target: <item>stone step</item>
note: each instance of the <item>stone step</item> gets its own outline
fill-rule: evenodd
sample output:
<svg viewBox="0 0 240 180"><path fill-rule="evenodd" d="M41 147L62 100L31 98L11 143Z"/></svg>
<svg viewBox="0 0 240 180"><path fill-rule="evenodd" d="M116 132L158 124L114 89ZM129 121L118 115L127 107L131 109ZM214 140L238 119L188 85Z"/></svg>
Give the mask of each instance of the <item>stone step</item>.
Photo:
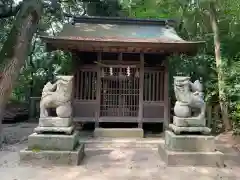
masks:
<svg viewBox="0 0 240 180"><path fill-rule="evenodd" d="M159 144L159 143L164 142L164 139L160 138L92 138L88 139L80 138L79 142L82 143L86 144L86 148L89 149L96 149L115 148L157 148Z"/></svg>
<svg viewBox="0 0 240 180"><path fill-rule="evenodd" d="M120 137L143 138L144 136L144 132L142 128L96 128L94 131L94 137L108 137L115 138Z"/></svg>
<svg viewBox="0 0 240 180"><path fill-rule="evenodd" d="M109 144L105 143L107 144L86 144L86 148L89 149L104 149L108 148L106 149L111 148L158 148L158 144L132 144L128 145L124 144Z"/></svg>

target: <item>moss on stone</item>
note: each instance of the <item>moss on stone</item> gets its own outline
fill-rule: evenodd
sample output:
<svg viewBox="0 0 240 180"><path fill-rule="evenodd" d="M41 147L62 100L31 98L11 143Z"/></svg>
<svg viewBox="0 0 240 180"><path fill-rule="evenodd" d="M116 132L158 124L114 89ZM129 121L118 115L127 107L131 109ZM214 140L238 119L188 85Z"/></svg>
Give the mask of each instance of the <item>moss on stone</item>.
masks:
<svg viewBox="0 0 240 180"><path fill-rule="evenodd" d="M34 152L40 152L41 151L40 148L36 147L33 147L31 150Z"/></svg>

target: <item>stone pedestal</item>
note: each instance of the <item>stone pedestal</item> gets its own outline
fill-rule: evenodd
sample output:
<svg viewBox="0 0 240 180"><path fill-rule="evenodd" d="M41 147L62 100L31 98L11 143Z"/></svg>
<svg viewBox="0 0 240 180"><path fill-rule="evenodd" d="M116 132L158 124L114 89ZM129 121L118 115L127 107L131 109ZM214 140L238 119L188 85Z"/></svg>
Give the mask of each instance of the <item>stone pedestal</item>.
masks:
<svg viewBox="0 0 240 180"><path fill-rule="evenodd" d="M67 118L53 117L48 117L44 118L39 118L39 127L67 127L71 126L72 122L72 119L71 118Z"/></svg>
<svg viewBox="0 0 240 180"><path fill-rule="evenodd" d="M73 133L74 129L74 127L73 126L67 127L41 127L39 126L35 128L34 131L34 132L39 134L44 133L55 133L64 134L71 135Z"/></svg>
<svg viewBox="0 0 240 180"><path fill-rule="evenodd" d="M170 131L171 129L175 134L188 133L197 133L206 135L211 133L211 129L207 127L180 127L173 124L170 124L169 127Z"/></svg>
<svg viewBox="0 0 240 180"><path fill-rule="evenodd" d="M216 151L215 143L215 139L214 136L198 135L176 135L174 132L170 131L166 131L165 134L165 144L160 144L158 150L159 153L161 157L166 163L167 165L172 166L181 166L185 165L198 166L210 166L214 167L215 166L222 167L224 166L223 153Z"/></svg>
<svg viewBox="0 0 240 180"><path fill-rule="evenodd" d="M39 134L35 133L31 134L28 138L28 148L30 149L49 150L55 150L70 151L74 149L78 144L79 134L76 130L74 133L70 135L52 134Z"/></svg>
<svg viewBox="0 0 240 180"><path fill-rule="evenodd" d="M198 119L194 117L190 117L186 118L182 117L173 116L173 125L180 127L205 127L206 125L206 120L205 118L200 120L201 119Z"/></svg>
<svg viewBox="0 0 240 180"><path fill-rule="evenodd" d="M79 138L79 132L75 131L70 118L54 118L50 117L48 118L40 119L38 127L34 129L34 133L28 137L28 147L20 152L20 162L25 163L44 165L48 164L51 165L79 165L84 156L84 144L79 144L78 140Z"/></svg>

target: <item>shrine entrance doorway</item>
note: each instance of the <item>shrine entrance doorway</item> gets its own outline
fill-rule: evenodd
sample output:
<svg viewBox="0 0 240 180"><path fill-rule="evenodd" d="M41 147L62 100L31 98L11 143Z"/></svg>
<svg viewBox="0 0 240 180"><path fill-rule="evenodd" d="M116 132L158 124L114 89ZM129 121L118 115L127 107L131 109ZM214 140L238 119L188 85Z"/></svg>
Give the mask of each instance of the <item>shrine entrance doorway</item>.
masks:
<svg viewBox="0 0 240 180"><path fill-rule="evenodd" d="M100 114L100 120L103 119L106 121L106 119L111 119L111 121L121 119L121 121L134 121L134 118L137 121L139 110L139 94L140 90L139 81L139 74L140 68L135 65L118 65L112 66L110 65L105 67L101 67L101 83Z"/></svg>

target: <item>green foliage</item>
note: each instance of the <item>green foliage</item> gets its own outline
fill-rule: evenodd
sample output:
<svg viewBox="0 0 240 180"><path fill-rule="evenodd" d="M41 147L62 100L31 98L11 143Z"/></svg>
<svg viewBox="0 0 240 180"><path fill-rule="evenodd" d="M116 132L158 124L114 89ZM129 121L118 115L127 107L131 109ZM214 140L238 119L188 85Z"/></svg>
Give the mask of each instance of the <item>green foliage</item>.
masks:
<svg viewBox="0 0 240 180"><path fill-rule="evenodd" d="M225 83L226 81L225 89L229 103L229 110L233 123L233 127L234 133L239 135L240 133L240 57L236 57L229 63L225 66L224 73L225 71Z"/></svg>
<svg viewBox="0 0 240 180"><path fill-rule="evenodd" d="M146 18L150 17L157 18L163 17L176 18L179 20L176 29L181 36L187 40L206 40L206 45L198 55L194 57L180 56L173 56L169 58L170 64L170 94L173 99L174 95L172 87L173 76L178 75L187 75L192 77L192 80L195 80L201 76L205 89L205 98L208 103L216 104L219 100L218 83L218 78L217 76L219 69L216 69L212 28L209 15L209 5L210 0L199 1L197 0L191 1L193 0L161 0L157 1L139 0L134 0L130 1L124 0L131 3L123 7L128 8L131 16ZM240 83L240 70L239 65L240 59L239 57L240 35L239 31L240 27L240 1L234 0L224 1L226 0L219 0L217 4L217 13L219 32L221 44L222 59L223 63L221 67L223 71L224 91L227 97L224 97L228 103L229 107L229 113L234 123L234 129L236 132L240 132L239 107L239 86L235 86Z"/></svg>
<svg viewBox="0 0 240 180"><path fill-rule="evenodd" d="M189 57L184 55L178 56L180 55L173 56L169 58L170 64L169 76L170 78L170 93L172 98L174 98L173 85L173 76L179 75L190 76L192 79L194 81L200 78L202 81L205 88L205 95L206 101L211 102L216 102L217 100L218 95L217 88L217 74L215 68L215 60L213 56L200 53L193 57Z"/></svg>
<svg viewBox="0 0 240 180"><path fill-rule="evenodd" d="M233 131L234 129L234 134L239 135L240 135L240 103L237 103L235 107L234 105L234 110L232 112L233 128L234 126Z"/></svg>

